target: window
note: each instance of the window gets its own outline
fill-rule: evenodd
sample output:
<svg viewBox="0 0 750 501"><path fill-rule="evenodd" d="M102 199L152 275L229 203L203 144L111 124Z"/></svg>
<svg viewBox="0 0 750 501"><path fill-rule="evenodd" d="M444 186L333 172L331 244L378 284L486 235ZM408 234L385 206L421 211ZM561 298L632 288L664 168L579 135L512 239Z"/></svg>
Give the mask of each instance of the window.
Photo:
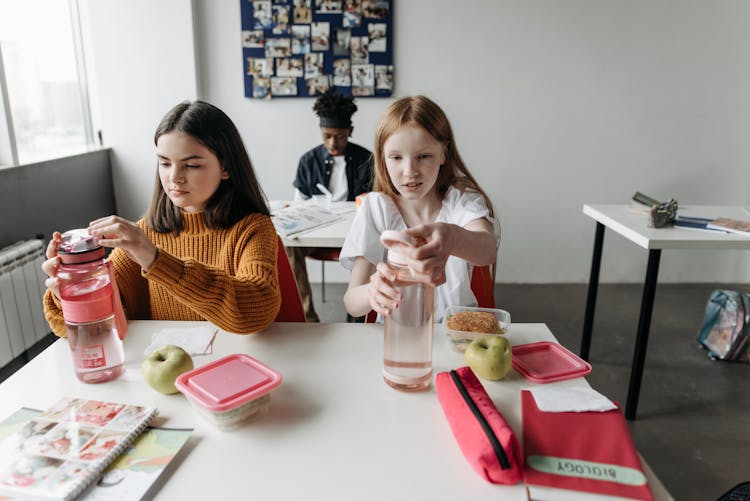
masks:
<svg viewBox="0 0 750 501"><path fill-rule="evenodd" d="M93 142L83 59L77 0L3 0L0 4L0 101L0 132L8 137L0 137L0 165L29 163L85 151Z"/></svg>

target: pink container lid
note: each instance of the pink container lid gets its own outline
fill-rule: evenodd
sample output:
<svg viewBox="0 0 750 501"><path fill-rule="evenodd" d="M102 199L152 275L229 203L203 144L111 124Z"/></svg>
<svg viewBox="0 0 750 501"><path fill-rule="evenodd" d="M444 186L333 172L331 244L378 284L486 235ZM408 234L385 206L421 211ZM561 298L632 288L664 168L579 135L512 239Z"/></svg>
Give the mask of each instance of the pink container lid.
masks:
<svg viewBox="0 0 750 501"><path fill-rule="evenodd" d="M280 385L282 380L281 374L255 359L245 354L236 354L227 356L183 374L177 378L175 385L182 393L189 396L207 409L214 412L222 412L230 410L266 394Z"/></svg>
<svg viewBox="0 0 750 501"><path fill-rule="evenodd" d="M512 364L515 370L531 381L538 383L549 383L588 375L591 371L591 365L559 344L551 341L544 341L534 343L512 346Z"/></svg>

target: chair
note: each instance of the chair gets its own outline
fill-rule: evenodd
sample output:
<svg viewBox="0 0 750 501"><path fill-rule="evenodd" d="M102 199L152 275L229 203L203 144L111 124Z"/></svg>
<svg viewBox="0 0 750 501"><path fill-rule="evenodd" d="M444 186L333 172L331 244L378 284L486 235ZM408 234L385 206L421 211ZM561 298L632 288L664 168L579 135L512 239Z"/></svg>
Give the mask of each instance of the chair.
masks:
<svg viewBox="0 0 750 501"><path fill-rule="evenodd" d="M299 292L295 278L293 274L281 239L277 237L277 263L279 283L282 298L280 309L275 320L277 322L305 322L306 320Z"/></svg>
<svg viewBox="0 0 750 501"><path fill-rule="evenodd" d="M477 300L478 307L487 308L495 308L494 287L494 281L490 266L474 266L471 281L471 288ZM374 310L370 310L366 316L365 323L375 323L377 315Z"/></svg>
<svg viewBox="0 0 750 501"><path fill-rule="evenodd" d="M495 308L496 306L494 295L494 280L490 266L474 266L471 281L471 288L477 300L479 307L486 308Z"/></svg>
<svg viewBox="0 0 750 501"><path fill-rule="evenodd" d="M321 296L322 302L325 302L325 261L339 261L340 248L318 248L311 252L307 257L311 259L318 260L321 262Z"/></svg>

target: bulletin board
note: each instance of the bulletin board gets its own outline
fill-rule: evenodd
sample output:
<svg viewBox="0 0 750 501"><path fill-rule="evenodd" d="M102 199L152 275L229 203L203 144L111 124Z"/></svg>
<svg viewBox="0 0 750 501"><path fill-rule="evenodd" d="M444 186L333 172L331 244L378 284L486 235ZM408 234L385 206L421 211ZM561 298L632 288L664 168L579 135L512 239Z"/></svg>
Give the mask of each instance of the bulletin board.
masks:
<svg viewBox="0 0 750 501"><path fill-rule="evenodd" d="M393 91L393 0L241 0L241 13L243 68L245 96L249 98L266 99L281 97L315 97L332 88L340 94L361 97L389 97Z"/></svg>

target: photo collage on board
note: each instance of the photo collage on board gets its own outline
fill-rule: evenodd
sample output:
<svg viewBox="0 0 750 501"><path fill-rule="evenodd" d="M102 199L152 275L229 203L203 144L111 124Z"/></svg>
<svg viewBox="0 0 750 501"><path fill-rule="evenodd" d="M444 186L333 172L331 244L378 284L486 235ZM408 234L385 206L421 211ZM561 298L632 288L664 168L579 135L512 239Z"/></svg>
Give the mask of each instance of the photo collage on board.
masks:
<svg viewBox="0 0 750 501"><path fill-rule="evenodd" d="M315 97L332 88L341 94L362 97L388 97L393 93L393 0L241 0L243 69L246 97L260 99L275 97Z"/></svg>

